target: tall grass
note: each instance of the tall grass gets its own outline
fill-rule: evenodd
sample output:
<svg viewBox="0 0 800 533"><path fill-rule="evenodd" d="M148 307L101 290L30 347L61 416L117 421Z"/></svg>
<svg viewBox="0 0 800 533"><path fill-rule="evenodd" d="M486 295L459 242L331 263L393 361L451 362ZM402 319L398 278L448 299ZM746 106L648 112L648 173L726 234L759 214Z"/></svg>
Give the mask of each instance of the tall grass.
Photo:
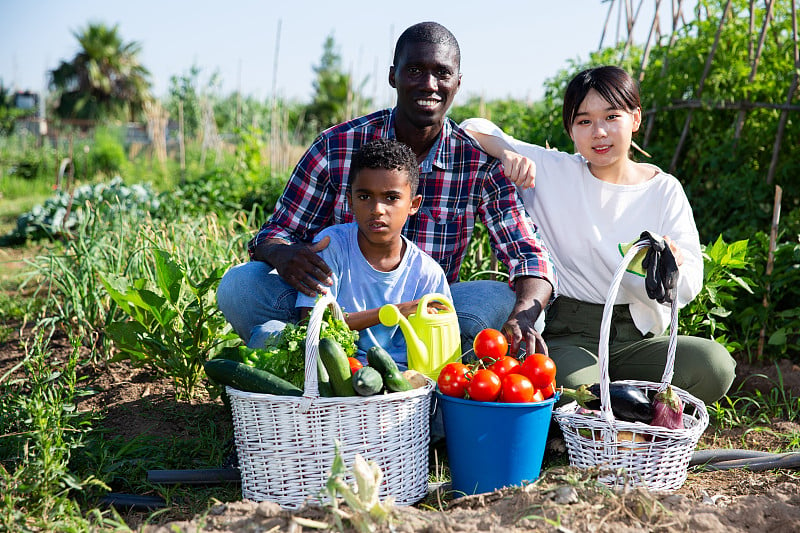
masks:
<svg viewBox="0 0 800 533"><path fill-rule="evenodd" d="M82 393L76 371L80 357L79 353L80 339L72 338L73 349L66 361L53 361L48 351L48 339L41 330L25 344L25 357L18 365L24 372L24 379L12 379L10 372L0 377L0 480L4 488L0 493L0 529L7 531L76 531L89 530L92 521L84 516L74 495L108 488L93 475L77 476L68 468L72 456L83 447L93 418L90 414L78 413L75 408L75 402ZM98 512L90 514L95 522L104 522L108 519Z"/></svg>
<svg viewBox="0 0 800 533"><path fill-rule="evenodd" d="M213 214L202 217L161 220L146 216L142 218L127 216L122 210L115 210L116 215L110 219L97 215L111 210L97 210L85 218L74 233L65 241L54 241L28 262L30 267L21 287L33 287L33 294L45 302L38 320L40 326L63 327L86 340L90 346L104 340L103 333L106 326L121 315L100 281L100 275L116 275L155 282L156 276L151 259L153 249L162 249L179 258L188 270L191 279L204 279L216 268L230 266L240 261L248 234L241 229L253 222L242 215L224 223Z"/></svg>

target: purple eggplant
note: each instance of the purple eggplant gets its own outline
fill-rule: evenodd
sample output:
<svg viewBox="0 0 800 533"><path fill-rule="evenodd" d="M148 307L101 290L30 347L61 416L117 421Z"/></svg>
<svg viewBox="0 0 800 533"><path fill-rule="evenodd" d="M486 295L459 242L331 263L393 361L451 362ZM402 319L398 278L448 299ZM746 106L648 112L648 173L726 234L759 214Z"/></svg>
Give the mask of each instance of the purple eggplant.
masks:
<svg viewBox="0 0 800 533"><path fill-rule="evenodd" d="M653 400L653 407L654 415L651 424L671 429L684 429L683 416L684 405L682 400L669 384L665 390L657 393Z"/></svg>
<svg viewBox="0 0 800 533"><path fill-rule="evenodd" d="M609 385L610 398L612 413L616 419L631 422L642 422L650 424L653 418L653 406L650 400L642 390L632 385L612 381ZM600 410L600 384L583 385L575 389L559 389L563 395L576 400L581 407L592 410Z"/></svg>

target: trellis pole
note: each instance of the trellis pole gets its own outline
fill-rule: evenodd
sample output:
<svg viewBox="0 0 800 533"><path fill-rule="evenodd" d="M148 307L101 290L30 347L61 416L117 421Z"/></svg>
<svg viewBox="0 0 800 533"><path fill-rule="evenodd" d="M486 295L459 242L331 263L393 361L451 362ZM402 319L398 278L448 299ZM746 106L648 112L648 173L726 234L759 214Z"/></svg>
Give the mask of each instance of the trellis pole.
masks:
<svg viewBox="0 0 800 533"><path fill-rule="evenodd" d="M626 14L627 22L626 24L628 35L623 51L622 58L626 57L633 42L634 37L633 32L635 24L638 18L641 7L644 0L640 0L635 12L633 12L633 8L631 0L628 0L626 4Z"/></svg>
<svg viewBox="0 0 800 533"><path fill-rule="evenodd" d="M774 257L776 246L778 228L779 224L781 207L782 189L780 186L775 186L775 192L772 221L770 231L770 237L767 262L765 272L765 276L769 279L772 273L774 265ZM766 337L766 324L762 324L759 334L759 339L757 349L757 361L762 359ZM771 283L768 281L763 295L762 304L766 311L769 309L769 293L771 289Z"/></svg>
<svg viewBox="0 0 800 533"><path fill-rule="evenodd" d="M798 74L800 67L800 55L798 51L798 36L797 25L796 2L792 0L792 12L793 39L794 47L793 51L794 65L794 75L787 96L787 106L791 104L798 86ZM770 164L767 176L767 183L772 185L774 178L778 161L778 157L788 118L788 109L783 109L780 116Z"/></svg>
<svg viewBox="0 0 800 533"><path fill-rule="evenodd" d="M616 0L611 0L609 6L600 40L598 50L602 50L604 40L605 38L606 32L608 28L611 15Z"/></svg>
<svg viewBox="0 0 800 533"><path fill-rule="evenodd" d="M682 4L683 0L673 0L672 5L672 25L671 32L666 51L664 54L664 59L662 64L661 75L665 75L668 65L669 52L677 39L678 20L682 17ZM647 147L653 130L656 114L656 108L654 107L649 114L650 116L646 128L643 143L643 147Z"/></svg>
<svg viewBox="0 0 800 533"><path fill-rule="evenodd" d="M718 47L721 34L726 18L731 8L732 0L728 0L721 16L713 44L705 63L704 70L699 81L696 97L699 99L702 94L705 81L710 71L712 61ZM687 115L681 135L672 160L670 166L669 172L674 174L677 164L683 145L685 144L692 118L692 110L690 109Z"/></svg>
<svg viewBox="0 0 800 533"><path fill-rule="evenodd" d="M655 7L655 11L648 35L640 67L639 77L639 83L643 80L649 59L650 51L652 46L653 34L659 26L659 18L661 0L656 0Z"/></svg>
<svg viewBox="0 0 800 533"><path fill-rule="evenodd" d="M751 70L748 79L748 87L752 84L755 78L763 49L767 31L772 14L774 0L766 0L766 11L756 51L752 57ZM738 114L735 124L734 135L735 144L740 138L746 115L746 112L743 108ZM754 13L751 10L751 21ZM745 87L745 95L749 92Z"/></svg>

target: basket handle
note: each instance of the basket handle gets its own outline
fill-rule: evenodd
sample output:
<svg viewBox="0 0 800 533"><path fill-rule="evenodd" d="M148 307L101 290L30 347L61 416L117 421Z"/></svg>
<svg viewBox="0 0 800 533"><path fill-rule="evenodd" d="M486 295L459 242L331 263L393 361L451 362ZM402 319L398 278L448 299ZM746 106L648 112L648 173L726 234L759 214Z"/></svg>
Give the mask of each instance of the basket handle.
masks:
<svg viewBox="0 0 800 533"><path fill-rule="evenodd" d="M319 398L318 380L319 348L320 333L325 309L330 308L336 319L344 320L344 315L334 297L329 293L325 293L318 298L310 314L305 345L305 373L303 410L307 409L312 401Z"/></svg>
<svg viewBox="0 0 800 533"><path fill-rule="evenodd" d="M604 307L602 319L598 353L598 363L600 374L600 389L601 415L610 423L614 420L611 404L609 391L610 379L608 367L610 330L614 302L615 302L621 280L629 264L641 249L649 247L649 243L644 240L639 240L627 251L618 267L606 297L606 303ZM678 307L677 298L673 298L671 309L670 336L666 363L659 391L665 390L672 380L674 372L674 364L677 341Z"/></svg>

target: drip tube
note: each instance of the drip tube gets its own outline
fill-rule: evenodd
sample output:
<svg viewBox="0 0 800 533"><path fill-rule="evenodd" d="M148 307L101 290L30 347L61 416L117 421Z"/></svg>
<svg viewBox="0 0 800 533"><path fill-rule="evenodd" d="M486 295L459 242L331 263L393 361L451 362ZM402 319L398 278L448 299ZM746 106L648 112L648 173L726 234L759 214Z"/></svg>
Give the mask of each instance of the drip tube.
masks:
<svg viewBox="0 0 800 533"><path fill-rule="evenodd" d="M700 471L709 471L728 470L738 468L745 468L751 471L764 471L776 469L791 469L800 468L800 452L793 452L776 454L767 452L739 449L713 449L695 451L688 466L694 466Z"/></svg>
<svg viewBox="0 0 800 533"><path fill-rule="evenodd" d="M153 483L170 484L205 484L228 483L237 483L241 481L240 473L238 468L211 468L211 469L177 470L149 470L147 480Z"/></svg>

